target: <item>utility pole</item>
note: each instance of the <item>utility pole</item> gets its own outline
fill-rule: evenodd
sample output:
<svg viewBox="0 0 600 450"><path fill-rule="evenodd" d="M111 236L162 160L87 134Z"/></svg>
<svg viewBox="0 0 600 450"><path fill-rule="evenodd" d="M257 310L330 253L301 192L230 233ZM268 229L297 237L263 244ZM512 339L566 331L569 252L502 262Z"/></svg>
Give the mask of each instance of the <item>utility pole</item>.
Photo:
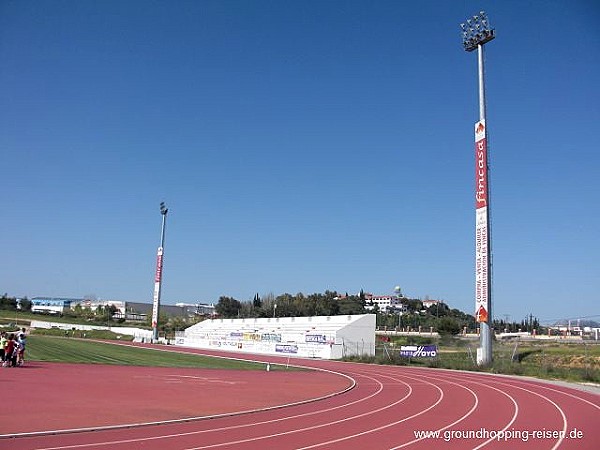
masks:
<svg viewBox="0 0 600 450"><path fill-rule="evenodd" d="M476 206L476 262L475 266L476 278L475 288L476 306L476 320L480 325L480 346L477 351L477 363L481 366L488 366L492 361L492 267L489 178L488 151L487 147L488 137L486 122L486 112L484 70L484 52L483 45L495 38L495 30L491 28L486 13L482 11L461 25L463 38L463 47L468 53L477 49L478 55L479 105L479 120L475 125L475 151L476 161L475 174L476 190L475 194Z"/></svg>
<svg viewBox="0 0 600 450"><path fill-rule="evenodd" d="M155 283L153 300L152 321L152 337L153 341L158 341L158 324L160 304L161 288L162 283L163 263L164 246L165 232L166 218L168 211L164 202L160 202L160 210L162 217L161 235L160 244L157 251L157 259L155 277Z"/></svg>

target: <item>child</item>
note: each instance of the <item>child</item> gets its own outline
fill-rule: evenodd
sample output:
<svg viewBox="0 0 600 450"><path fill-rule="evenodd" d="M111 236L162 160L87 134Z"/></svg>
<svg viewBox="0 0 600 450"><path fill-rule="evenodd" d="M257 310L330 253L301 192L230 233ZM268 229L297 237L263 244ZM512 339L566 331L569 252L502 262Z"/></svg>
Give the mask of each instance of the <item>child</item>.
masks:
<svg viewBox="0 0 600 450"><path fill-rule="evenodd" d="M16 355L14 355L15 345L16 343L14 339L14 334L9 334L7 342L5 349L5 360L3 364L4 367L14 367L16 363Z"/></svg>

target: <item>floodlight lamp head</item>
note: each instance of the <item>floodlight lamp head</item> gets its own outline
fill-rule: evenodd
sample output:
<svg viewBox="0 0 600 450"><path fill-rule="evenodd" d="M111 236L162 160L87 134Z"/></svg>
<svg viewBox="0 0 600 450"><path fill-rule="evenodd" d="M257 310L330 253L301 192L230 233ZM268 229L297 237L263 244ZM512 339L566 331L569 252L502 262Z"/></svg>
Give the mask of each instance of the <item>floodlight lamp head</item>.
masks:
<svg viewBox="0 0 600 450"><path fill-rule="evenodd" d="M167 209L166 206L164 202L161 202L160 205L160 211L162 215L166 215L168 211L168 207Z"/></svg>
<svg viewBox="0 0 600 450"><path fill-rule="evenodd" d="M463 37L463 46L466 51L470 52L478 48L478 46L486 43L495 38L495 30L491 28L490 29L489 20L483 10L479 14L474 16L470 19L466 19L467 26L463 22L461 26Z"/></svg>

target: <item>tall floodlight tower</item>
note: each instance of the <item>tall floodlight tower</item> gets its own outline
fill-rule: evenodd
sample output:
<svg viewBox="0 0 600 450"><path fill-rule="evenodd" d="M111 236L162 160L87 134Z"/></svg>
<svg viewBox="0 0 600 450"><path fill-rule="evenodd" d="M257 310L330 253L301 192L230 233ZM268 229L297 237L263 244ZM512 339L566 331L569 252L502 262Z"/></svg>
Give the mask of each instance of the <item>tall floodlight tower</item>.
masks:
<svg viewBox="0 0 600 450"><path fill-rule="evenodd" d="M476 250L475 273L475 314L476 320L480 325L480 346L477 351L477 363L481 366L489 365L492 361L492 264L491 241L490 202L488 152L487 146L488 138L488 132L486 124L486 110L484 76L484 44L495 38L495 30L491 28L485 12L481 11L478 15L474 16L461 25L463 38L463 46L468 53L477 49L478 55L479 103L479 120L475 125L475 195L476 223L475 244Z"/></svg>
<svg viewBox="0 0 600 450"><path fill-rule="evenodd" d="M166 218L168 211L164 202L160 202L160 210L162 217L161 235L160 244L157 251L157 257L154 292L153 299L152 322L152 329L153 333L152 336L153 341L158 341L158 323L160 304L161 288L162 280L163 264L164 244L165 232Z"/></svg>

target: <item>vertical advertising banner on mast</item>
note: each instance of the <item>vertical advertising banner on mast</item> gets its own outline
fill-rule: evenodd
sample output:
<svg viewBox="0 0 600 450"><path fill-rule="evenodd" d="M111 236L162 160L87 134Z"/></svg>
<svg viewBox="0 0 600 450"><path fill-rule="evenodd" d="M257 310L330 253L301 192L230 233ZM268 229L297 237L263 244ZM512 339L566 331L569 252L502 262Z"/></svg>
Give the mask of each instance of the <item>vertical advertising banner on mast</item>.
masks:
<svg viewBox="0 0 600 450"><path fill-rule="evenodd" d="M476 232L475 241L476 245L475 260L475 298L476 300L475 311L476 322L488 322L489 308L488 302L489 264L488 218L488 172L487 149L485 121L480 121L475 124L475 183L476 217Z"/></svg>
<svg viewBox="0 0 600 450"><path fill-rule="evenodd" d="M155 282L153 299L152 320L152 327L156 328L158 321L158 314L160 294L162 274L163 258L163 247L158 247L157 256L157 260L155 278Z"/></svg>

